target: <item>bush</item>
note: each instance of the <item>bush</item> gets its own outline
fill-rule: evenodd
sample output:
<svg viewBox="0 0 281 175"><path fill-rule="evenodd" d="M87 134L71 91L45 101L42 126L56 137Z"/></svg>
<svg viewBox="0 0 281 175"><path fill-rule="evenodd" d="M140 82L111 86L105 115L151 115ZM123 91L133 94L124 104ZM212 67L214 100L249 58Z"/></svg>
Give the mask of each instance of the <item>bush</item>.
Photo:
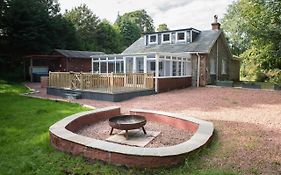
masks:
<svg viewBox="0 0 281 175"><path fill-rule="evenodd" d="M281 70L279 69L273 69L275 70L271 70L267 72L267 76L269 77L269 82L273 84L280 85L281 85Z"/></svg>

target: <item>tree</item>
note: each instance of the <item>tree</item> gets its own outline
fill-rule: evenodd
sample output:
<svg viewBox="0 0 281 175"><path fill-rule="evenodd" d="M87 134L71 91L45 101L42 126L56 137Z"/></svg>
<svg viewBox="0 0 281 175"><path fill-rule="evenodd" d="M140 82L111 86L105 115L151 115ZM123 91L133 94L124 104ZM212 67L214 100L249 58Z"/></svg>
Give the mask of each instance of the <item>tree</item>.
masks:
<svg viewBox="0 0 281 175"><path fill-rule="evenodd" d="M61 27L61 23L66 23L59 13L59 4L54 0L8 0L6 4L7 7L4 16L2 16L3 22L2 20L3 32L2 36L7 40L4 42L6 50L4 51L8 54L19 55L19 56L32 53L41 53L48 52L59 46L63 44L66 49L68 47L68 43L71 38L75 40L73 32L65 32L69 30L73 30L70 24ZM69 35L65 37L68 38L66 42L61 38L62 34L66 34L69 33ZM64 29L63 33L59 32Z"/></svg>
<svg viewBox="0 0 281 175"><path fill-rule="evenodd" d="M149 16L145 10L138 10L133 12L125 13L122 17L121 15L121 20L124 19L130 20L132 22L136 24L137 24L140 29L142 33L147 32L154 32L155 29L153 23L153 19Z"/></svg>
<svg viewBox="0 0 281 175"><path fill-rule="evenodd" d="M168 28L167 24L163 23L164 24L160 24L157 29L158 32L167 31L170 29Z"/></svg>
<svg viewBox="0 0 281 175"><path fill-rule="evenodd" d="M140 38L141 34L141 33L148 32L153 32L154 30L153 21L151 17L149 16L145 10L138 10L133 12L125 13L125 14L121 16L118 14L115 24L118 28L120 32L122 37L122 41L123 49L129 46L139 38Z"/></svg>
<svg viewBox="0 0 281 175"><path fill-rule="evenodd" d="M122 37L122 39L123 47L126 48L129 46L139 38L140 38L141 34L141 32L138 26L134 23L129 20L125 19L122 19L117 26L119 30Z"/></svg>
<svg viewBox="0 0 281 175"><path fill-rule="evenodd" d="M103 20L102 23L101 21L97 27L96 31L97 37L96 35L97 43L97 50L100 51L107 53L120 53L122 45L121 44L121 36L119 30L118 32L118 28L113 27L107 20Z"/></svg>
<svg viewBox="0 0 281 175"><path fill-rule="evenodd" d="M64 17L73 23L77 31L77 34L80 40L81 48L79 49L84 50L96 50L97 46L96 39L96 33L97 27L100 21L98 17L84 4L81 5L71 10L65 12Z"/></svg>
<svg viewBox="0 0 281 175"><path fill-rule="evenodd" d="M233 52L237 55L243 56L243 63L247 68L245 74L247 74L247 72L250 68L254 69L256 76L255 78L261 80L258 75L266 74L272 70L277 68L280 72L281 66L281 46L280 42L281 34L281 2L278 0L239 0L230 5L227 13L223 19L223 26L229 39L231 43ZM261 76L266 78L267 74L266 76Z"/></svg>

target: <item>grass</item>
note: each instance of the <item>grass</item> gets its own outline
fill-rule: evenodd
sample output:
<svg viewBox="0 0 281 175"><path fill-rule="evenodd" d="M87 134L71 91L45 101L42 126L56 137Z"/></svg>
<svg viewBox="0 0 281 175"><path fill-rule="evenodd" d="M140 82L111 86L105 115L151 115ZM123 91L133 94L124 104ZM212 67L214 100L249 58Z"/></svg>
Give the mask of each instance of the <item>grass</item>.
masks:
<svg viewBox="0 0 281 175"><path fill-rule="evenodd" d="M187 158L184 164L173 168L167 169L148 170L144 169L134 169L110 165L97 161L90 161L78 156L73 156L69 154L58 151L51 147L49 139L48 128L57 121L71 114L87 110L79 105L75 104L38 99L21 96L19 94L29 91L24 86L18 83L11 83L1 80L0 81L0 168L0 174L6 175L23 174L53 175L60 174L85 174L89 175L94 174L123 174L188 174L211 175L235 174L229 171L220 170L213 167L205 167L202 162L201 156L212 155L213 150L217 149L216 139L210 147L201 152L197 152Z"/></svg>

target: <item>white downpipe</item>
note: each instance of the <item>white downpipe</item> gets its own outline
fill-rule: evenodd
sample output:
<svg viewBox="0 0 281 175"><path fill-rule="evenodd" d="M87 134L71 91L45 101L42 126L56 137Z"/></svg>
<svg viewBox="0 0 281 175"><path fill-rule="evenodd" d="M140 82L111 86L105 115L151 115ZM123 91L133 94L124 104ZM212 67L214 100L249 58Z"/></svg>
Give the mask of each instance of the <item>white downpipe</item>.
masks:
<svg viewBox="0 0 281 175"><path fill-rule="evenodd" d="M200 85L200 56L198 52L197 54L197 58L198 62L197 67L197 87L201 86Z"/></svg>
<svg viewBox="0 0 281 175"><path fill-rule="evenodd" d="M147 73L147 56L144 56L144 73Z"/></svg>
<svg viewBox="0 0 281 175"><path fill-rule="evenodd" d="M114 59L114 73L117 73L117 69L116 71L117 67L117 65L116 56Z"/></svg>
<svg viewBox="0 0 281 175"><path fill-rule="evenodd" d="M123 64L124 68L124 74L128 73L127 72L126 68L127 69L126 63L127 65L126 61L127 63L126 59L127 61L126 57L123 57L123 59L124 63L123 61L124 66Z"/></svg>
<svg viewBox="0 0 281 175"><path fill-rule="evenodd" d="M217 62L216 66L216 70L217 68L216 73L216 79L218 82L219 70L219 57L218 53L219 55L218 41L217 39L217 59L216 64Z"/></svg>
<svg viewBox="0 0 281 175"><path fill-rule="evenodd" d="M137 65L136 56L134 56L133 59L133 73L136 73L137 71Z"/></svg>
<svg viewBox="0 0 281 175"><path fill-rule="evenodd" d="M101 73L101 63L99 59L99 68L98 72Z"/></svg>
<svg viewBox="0 0 281 175"><path fill-rule="evenodd" d="M156 54L155 65L155 91L157 94L158 90L158 84L159 70L159 56L160 55Z"/></svg>
<svg viewBox="0 0 281 175"><path fill-rule="evenodd" d="M108 57L106 59L106 69L107 77L109 72L108 70L109 68Z"/></svg>

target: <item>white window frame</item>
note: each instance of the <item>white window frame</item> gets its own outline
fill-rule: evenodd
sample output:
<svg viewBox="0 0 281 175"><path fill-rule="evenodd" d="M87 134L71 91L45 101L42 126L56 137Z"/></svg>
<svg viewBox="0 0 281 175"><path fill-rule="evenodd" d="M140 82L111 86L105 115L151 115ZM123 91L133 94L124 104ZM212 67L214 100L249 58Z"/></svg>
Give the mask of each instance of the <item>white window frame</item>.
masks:
<svg viewBox="0 0 281 175"><path fill-rule="evenodd" d="M186 39L187 35L186 31L179 31L177 32L176 33L176 42L186 42ZM178 40L178 34L180 33L184 33L184 39L182 40Z"/></svg>
<svg viewBox="0 0 281 175"><path fill-rule="evenodd" d="M158 34L150 34L152 35L148 35L149 44L157 44L158 42ZM156 41L155 42L151 42L151 37L154 36L156 37Z"/></svg>
<svg viewBox="0 0 281 175"><path fill-rule="evenodd" d="M161 43L171 43L171 33L162 33L161 36ZM164 35L169 35L169 41L164 41Z"/></svg>

